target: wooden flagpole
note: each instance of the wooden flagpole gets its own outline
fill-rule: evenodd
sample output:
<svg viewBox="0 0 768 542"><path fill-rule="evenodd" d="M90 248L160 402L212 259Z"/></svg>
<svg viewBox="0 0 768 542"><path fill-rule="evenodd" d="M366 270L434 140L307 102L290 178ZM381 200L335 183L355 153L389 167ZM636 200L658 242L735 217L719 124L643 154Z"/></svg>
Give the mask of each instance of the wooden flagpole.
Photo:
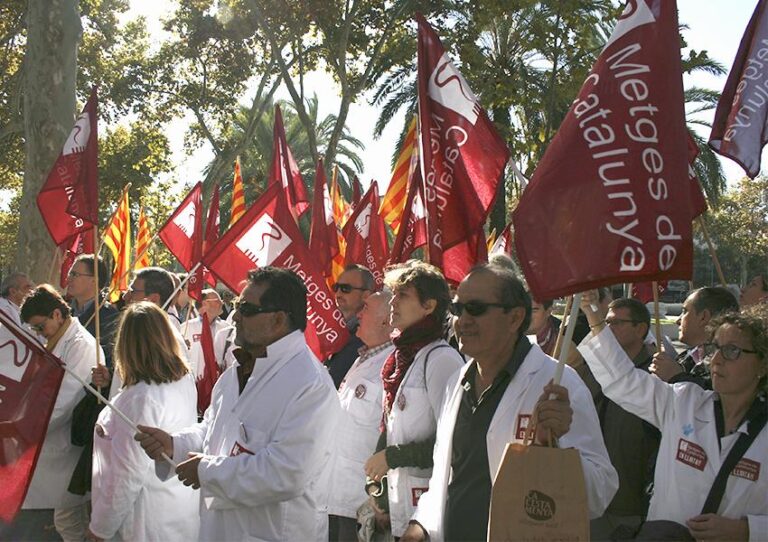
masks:
<svg viewBox="0 0 768 542"><path fill-rule="evenodd" d="M555 345L552 355L553 358L558 359L559 355L562 345L562 341L568 316L570 314L573 301L573 296L568 296L565 307L561 324L559 327Z"/></svg>
<svg viewBox="0 0 768 542"><path fill-rule="evenodd" d="M100 311L101 305L100 301L99 276L99 254L97 251L94 255L94 286L95 290L94 303L95 334L96 344L96 362L98 368L101 364L100 325ZM94 246L98 246L99 241L98 230L98 224L94 224L93 230L94 240Z"/></svg>
<svg viewBox="0 0 768 542"><path fill-rule="evenodd" d="M658 354L662 352L662 344L661 325L660 321L659 298L658 284L657 280L652 282L653 296L654 310L655 324L656 346L656 353Z"/></svg>
<svg viewBox="0 0 768 542"><path fill-rule="evenodd" d="M202 262L198 262L187 274L185 278L173 291L166 302L161 308L166 311L172 302L175 297L183 287L190 279L197 270L202 264Z"/></svg>
<svg viewBox="0 0 768 542"><path fill-rule="evenodd" d="M564 334L562 347L558 357L558 363L553 380L554 385L559 385L563 374L565 365L569 355L573 337L577 317L580 306L582 294L578 293L572 296L571 301L571 309L568 316L567 329Z"/></svg>
<svg viewBox="0 0 768 542"><path fill-rule="evenodd" d="M708 248L711 257L714 263L720 282L723 287L728 287L718 258L716 254L715 248L710 237L706 224L702 214L696 219L703 232Z"/></svg>

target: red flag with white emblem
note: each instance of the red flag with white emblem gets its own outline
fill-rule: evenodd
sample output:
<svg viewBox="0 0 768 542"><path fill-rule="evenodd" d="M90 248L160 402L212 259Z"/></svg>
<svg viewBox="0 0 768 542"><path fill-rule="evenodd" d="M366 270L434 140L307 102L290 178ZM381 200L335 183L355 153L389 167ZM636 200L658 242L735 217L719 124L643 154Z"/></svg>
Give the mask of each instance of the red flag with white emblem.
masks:
<svg viewBox="0 0 768 542"><path fill-rule="evenodd" d="M203 262L214 274L232 290L239 294L249 271L255 268L270 266L287 268L297 273L305 283L308 293L306 338L309 345L319 359L324 359L339 350L348 341L348 332L343 318L317 264L317 258L310 251L282 195L282 186L273 183L237 223L230 228L210 251L204 255Z"/></svg>
<svg viewBox="0 0 768 542"><path fill-rule="evenodd" d="M334 221L333 208L322 159L317 162L315 180L309 246L310 251L316 255L320 269L326 277L331 276L332 272L332 262L335 255L339 252L338 229Z"/></svg>
<svg viewBox="0 0 768 542"><path fill-rule="evenodd" d="M355 207L354 211L344 226L343 235L346 242L345 264L361 264L371 271L379 287L383 286L383 270L387 260L389 250L384 221L378 212L380 206L377 182L372 180L370 188Z"/></svg>
<svg viewBox="0 0 768 542"><path fill-rule="evenodd" d="M198 182L181 203L160 230L158 235L184 268L188 271L200 260L195 246L199 243L202 249L202 183Z"/></svg>
<svg viewBox="0 0 768 542"><path fill-rule="evenodd" d="M296 220L309 209L309 201L306 193L306 189L298 166L288 146L280 107L275 105L275 118L273 130L273 153L268 185L275 184L281 185L292 213Z"/></svg>
<svg viewBox="0 0 768 542"><path fill-rule="evenodd" d="M215 185L207 217L205 232L205 237L203 245L203 253L212 248L219 239L220 217L220 207L219 186ZM203 267L203 274L205 281L212 287L216 287L216 280L212 273L207 269Z"/></svg>

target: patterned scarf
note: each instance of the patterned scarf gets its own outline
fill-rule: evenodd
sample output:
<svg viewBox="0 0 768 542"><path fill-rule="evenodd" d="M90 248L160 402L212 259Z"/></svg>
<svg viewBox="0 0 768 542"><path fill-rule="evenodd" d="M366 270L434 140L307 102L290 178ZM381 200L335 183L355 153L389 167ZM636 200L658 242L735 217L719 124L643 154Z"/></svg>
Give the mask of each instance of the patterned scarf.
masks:
<svg viewBox="0 0 768 542"><path fill-rule="evenodd" d="M413 362L417 353L426 345L438 339L443 337L443 322L432 313L402 331L399 336L393 337L395 349L386 359L381 372L384 390L383 411L381 426L383 432L386 428L386 419L393 406L396 394L403 380L406 373Z"/></svg>

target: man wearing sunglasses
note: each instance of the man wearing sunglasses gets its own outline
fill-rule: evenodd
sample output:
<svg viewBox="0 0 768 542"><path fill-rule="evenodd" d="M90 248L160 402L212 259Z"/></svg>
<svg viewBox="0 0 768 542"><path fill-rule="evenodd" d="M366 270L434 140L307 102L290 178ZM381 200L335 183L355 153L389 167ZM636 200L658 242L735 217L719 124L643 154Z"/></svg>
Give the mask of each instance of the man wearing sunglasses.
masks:
<svg viewBox="0 0 768 542"><path fill-rule="evenodd" d="M327 501L330 479L329 461L340 407L337 393L326 371L311 353L304 337L307 320L307 289L302 280L291 270L266 266L250 272L235 313L237 362L222 374L215 387L211 404L200 423L169 436L162 429L140 426L136 438L150 457L156 460L156 472L163 477L171 475L169 464L160 457L163 451L178 464L175 472L186 485L200 489L200 540L322 540L328 537Z"/></svg>
<svg viewBox="0 0 768 542"><path fill-rule="evenodd" d="M684 302L681 314L677 321L680 328L679 340L690 347L680 354L665 351L655 355L650 370L663 380L672 384L680 382L693 382L706 389L711 389L711 380L701 347L708 339L707 327L712 319L726 312L739 311L739 305L734 295L727 289L720 287L703 287L692 292Z"/></svg>
<svg viewBox="0 0 768 542"><path fill-rule="evenodd" d="M428 492L422 495L412 521L401 542L421 540L486 540L492 480L501 462L508 442L522 442L529 423L535 414L538 421L534 439L541 444L548 442L548 434L559 440L560 447L577 449L581 456L591 517L600 517L618 488L618 478L609 460L590 393L574 370L566 366L559 386L551 383L558 364L525 336L531 317L531 301L522 284L511 270L485 264L472 270L459 286L452 309L458 317L456 328L460 349L470 360L448 383L448 391L438 423L433 472Z"/></svg>
<svg viewBox="0 0 768 542"><path fill-rule="evenodd" d="M364 345L356 334L358 323L357 315L363 307L365 299L376 289L374 276L367 267L356 264L351 264L346 266L344 270L332 288L335 293L336 303L344 318L350 334L349 340L339 351L324 361L337 389L358 355L358 350Z"/></svg>

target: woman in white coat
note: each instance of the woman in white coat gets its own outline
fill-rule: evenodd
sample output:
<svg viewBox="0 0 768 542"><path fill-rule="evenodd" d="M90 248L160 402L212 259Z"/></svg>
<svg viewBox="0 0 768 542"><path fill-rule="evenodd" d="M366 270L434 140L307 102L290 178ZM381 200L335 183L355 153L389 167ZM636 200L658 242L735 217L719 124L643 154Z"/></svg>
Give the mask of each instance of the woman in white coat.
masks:
<svg viewBox="0 0 768 542"><path fill-rule="evenodd" d="M163 482L155 474L155 465L134 439L134 430L108 407L101 411L94 432L94 447L91 518L89 536L90 540L187 541L196 540L199 528L198 495L192 488L185 486L176 478ZM139 302L129 306L123 315L117 335L114 356L116 368L124 387L113 399L114 405L136 423L147 424L169 431L175 431L196 423L196 387L188 367L184 361L167 318L160 308L149 302Z"/></svg>
<svg viewBox="0 0 768 542"><path fill-rule="evenodd" d="M432 456L438 417L450 376L459 371L463 364L463 357L444 340L444 325L450 301L448 285L438 268L419 262L388 272L385 282L394 292L391 302L391 325L400 332L394 338L395 350L385 362L381 372L384 390L382 433L376 451L365 464L366 473L373 486L369 493L386 478L386 506L383 498L379 499L380 508L388 506L392 535L402 537L422 493L427 491L432 471Z"/></svg>
<svg viewBox="0 0 768 542"><path fill-rule="evenodd" d="M581 301L594 333L578 347L607 396L623 408L659 428L662 434L654 478L654 490L646 522L637 538L645 540L657 540L669 534L683 540L768 540L768 478L764 472L768 459L768 431L765 426L766 412L766 375L768 371L768 323L764 317L734 313L724 315L712 324L714 331L711 341L704 346L712 377L713 391L704 390L694 383L667 384L652 374L637 370L618 343L602 316L592 311L593 293L589 291ZM721 491L714 490L718 477L722 480ZM730 456L733 449L742 451Z"/></svg>

